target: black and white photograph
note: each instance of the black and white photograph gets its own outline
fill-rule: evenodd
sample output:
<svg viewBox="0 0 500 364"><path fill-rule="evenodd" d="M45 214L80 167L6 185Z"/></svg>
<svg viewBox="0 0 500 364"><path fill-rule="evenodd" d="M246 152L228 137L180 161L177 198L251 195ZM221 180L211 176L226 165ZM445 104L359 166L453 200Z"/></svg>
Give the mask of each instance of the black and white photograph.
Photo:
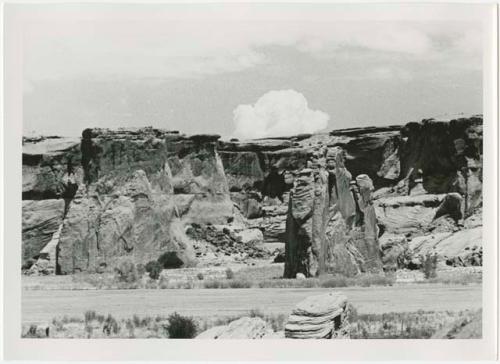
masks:
<svg viewBox="0 0 500 364"><path fill-rule="evenodd" d="M10 182L6 163L5 181L16 190L5 190L5 229L16 233L6 240L4 278L19 293L14 330L16 342L38 345L102 341L106 339L193 339L187 342L239 339L262 343L314 339L323 345L364 342L398 343L451 343L468 339L488 343L495 340L497 261L496 179L497 123L494 75L496 5L486 4L198 3L120 4L61 4L5 5L5 50L18 70L8 74L15 82L18 95L5 89L6 100L15 98L20 106L16 119L4 118L5 157L12 160L20 180ZM8 130L17 123L20 132L9 139ZM119 340L117 345L134 345L134 340ZM493 352L481 349L478 358Z"/></svg>

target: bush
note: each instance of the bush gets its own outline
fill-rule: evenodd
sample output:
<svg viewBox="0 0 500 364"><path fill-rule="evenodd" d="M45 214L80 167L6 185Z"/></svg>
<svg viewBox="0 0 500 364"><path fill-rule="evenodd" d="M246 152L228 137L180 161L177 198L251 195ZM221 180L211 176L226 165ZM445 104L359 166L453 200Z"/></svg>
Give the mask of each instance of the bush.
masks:
<svg viewBox="0 0 500 364"><path fill-rule="evenodd" d="M116 334L120 331L120 327L116 319L110 314L109 313L104 323L103 330L103 331L108 337L111 333Z"/></svg>
<svg viewBox="0 0 500 364"><path fill-rule="evenodd" d="M255 317L259 317L264 319L265 317L264 313L259 309L255 308L249 311L249 316L253 318Z"/></svg>
<svg viewBox="0 0 500 364"><path fill-rule="evenodd" d="M115 270L119 282L123 282L130 283L135 282L137 279L137 273L135 267L135 266L132 262L128 261L124 261L119 264L119 265Z"/></svg>
<svg viewBox="0 0 500 364"><path fill-rule="evenodd" d="M163 254L158 258L158 262L161 266L162 268L169 269L174 269L182 267L184 264L183 260L180 259L177 252L171 251L173 252L167 252Z"/></svg>
<svg viewBox="0 0 500 364"><path fill-rule="evenodd" d="M91 325L87 324L85 324L84 329L86 333L86 337L89 338L91 338L93 334L93 327Z"/></svg>
<svg viewBox="0 0 500 364"><path fill-rule="evenodd" d="M234 278L234 272L230 269L232 268L227 268L225 272L226 274L226 278L229 279L229 280Z"/></svg>
<svg viewBox="0 0 500 364"><path fill-rule="evenodd" d="M437 259L438 257L436 253L427 253L422 259L422 270L426 279L436 278L437 274L436 272L437 266Z"/></svg>
<svg viewBox="0 0 500 364"><path fill-rule="evenodd" d="M169 338L186 338L186 339L195 337L197 329L195 322L192 318L182 316L177 313L172 313L168 318L168 324L166 328L168 333Z"/></svg>
<svg viewBox="0 0 500 364"><path fill-rule="evenodd" d="M227 288L229 287L228 283L224 281L213 279L209 279L211 280L205 280L203 283L204 288L210 289Z"/></svg>
<svg viewBox="0 0 500 364"><path fill-rule="evenodd" d="M95 311L89 310L87 311L86 311L84 315L84 319L85 323L88 323L94 321L97 317L97 315Z"/></svg>
<svg viewBox="0 0 500 364"><path fill-rule="evenodd" d="M239 280L241 279L235 280L234 279L229 281L229 287L232 288L251 288L252 285L251 282L250 282L246 280Z"/></svg>
<svg viewBox="0 0 500 364"><path fill-rule="evenodd" d="M135 328L134 323L131 319L127 319L125 323L125 326L128 331L128 334L129 338L134 338L135 336Z"/></svg>
<svg viewBox="0 0 500 364"><path fill-rule="evenodd" d="M147 263L145 267L146 272L148 272L150 278L156 280L158 279L162 270L162 267L160 263L156 261L151 261Z"/></svg>
<svg viewBox="0 0 500 364"><path fill-rule="evenodd" d="M199 280L203 280L204 278L204 276L201 272L197 274L197 279Z"/></svg>

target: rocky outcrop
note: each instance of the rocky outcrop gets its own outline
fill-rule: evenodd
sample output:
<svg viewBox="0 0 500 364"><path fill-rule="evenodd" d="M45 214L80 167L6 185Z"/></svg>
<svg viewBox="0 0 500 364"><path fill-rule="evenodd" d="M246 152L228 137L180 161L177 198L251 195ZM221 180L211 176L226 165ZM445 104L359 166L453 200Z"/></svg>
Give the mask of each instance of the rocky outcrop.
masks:
<svg viewBox="0 0 500 364"><path fill-rule="evenodd" d="M45 247L52 252L56 244L56 271L59 275L82 271L91 272L110 269L124 259L131 259L136 263L144 263L167 251L179 251L189 257L194 257L190 239L184 234L184 225L194 222L226 223L235 219L235 213L223 167L216 149L218 136L208 135L198 135L186 137L177 133L148 128L136 129L120 129L113 131L105 129L84 129L79 145L42 155L38 165L34 165L34 159L25 157L36 169L26 170L24 198L51 196L58 197L57 203L61 204L59 220L50 219L48 227L43 229L44 239L35 236L37 247L30 243L31 225L42 223L31 222L30 211L44 211L33 204L47 204L46 200L26 202L24 246L27 258L36 255ZM67 168L53 177L52 181L57 178L59 182L43 183L33 181L46 181L44 161L56 159ZM64 183L74 185L73 196L58 192ZM47 245L64 218L64 223L56 243ZM25 154L31 156L37 148L26 143Z"/></svg>
<svg viewBox="0 0 500 364"><path fill-rule="evenodd" d="M369 128L357 128L332 131L330 135L338 138L342 137L346 139L335 141L334 145L342 147L346 152L345 167L355 175L364 174L368 174L375 184L377 188L392 184L399 179L401 171L399 153L399 149L402 141L400 134L401 126L389 126L391 127Z"/></svg>
<svg viewBox="0 0 500 364"><path fill-rule="evenodd" d="M47 200L33 200L23 201L22 208L22 264L25 269L29 269L33 263L37 260L42 250L51 240L61 225L64 217L64 200L60 199L49 199Z"/></svg>
<svg viewBox="0 0 500 364"><path fill-rule="evenodd" d="M366 175L359 175L355 181L344 165L345 154L341 148L337 147L322 152L323 160L317 159L322 164L328 160L329 172L321 164L316 170L306 169L302 170L290 195L286 232L286 256L284 277L293 278L298 272L308 276L316 276L326 272L354 275L362 271L380 271L382 267L378 239L377 219L371 197L373 186L371 179Z"/></svg>
<svg viewBox="0 0 500 364"><path fill-rule="evenodd" d="M348 308L347 299L344 295L336 293L323 294L325 295L312 296L307 298L296 305L288 319L285 325L285 338L296 339L332 339L349 338Z"/></svg>
<svg viewBox="0 0 500 364"><path fill-rule="evenodd" d="M438 254L439 258L443 260L447 265L454 266L482 266L482 227L475 227L477 228L460 230L455 232L445 232L426 235L413 238L408 244L414 256L423 256L431 252Z"/></svg>
<svg viewBox="0 0 500 364"><path fill-rule="evenodd" d="M240 229L257 228L262 231L264 241L282 246L286 240L285 276L294 278L298 272L311 277L325 272L352 275L365 271L380 271L383 262L408 262L406 245L416 238L441 233L456 233L481 226L482 182L482 116L445 121L431 119L399 126L344 129L321 134L306 134L288 138L276 138L247 141L221 141L218 135L207 134L188 136L176 132L150 128L110 130L106 129L86 129L80 138L24 138L23 144L23 265L26 270L42 256L39 266L51 265L46 271L51 271L55 246L56 272L67 273L108 269L125 257L142 261L169 250L190 250L191 240L183 232L190 224L236 226ZM443 255L443 259L453 265L477 264L482 251L477 243L471 257L462 255L463 246L457 243L457 256ZM403 256L394 256L397 250L405 252ZM53 236L63 226L57 240ZM392 243L379 245L379 240Z"/></svg>
<svg viewBox="0 0 500 364"><path fill-rule="evenodd" d="M231 322L227 325L217 326L211 328L203 332L196 337L196 339L262 339L272 335L274 333L271 327L262 319L258 317L244 317Z"/></svg>
<svg viewBox="0 0 500 364"><path fill-rule="evenodd" d="M76 185L67 177L70 175L82 176L82 171L80 165L80 140L75 138L49 137L51 138L23 139L22 172L22 178L23 184L22 188L23 200L40 200L64 198L72 198L76 190Z"/></svg>
<svg viewBox="0 0 500 364"><path fill-rule="evenodd" d="M433 119L425 120L420 123L409 123L402 128L401 133L404 142L401 146L400 156L401 164L401 177L410 175L413 170L422 169L423 186L428 193L439 194L456 191L465 197L466 204L465 209L467 213L472 212L477 207L481 205L482 177L482 116L475 116L470 118L462 118L449 121L438 121Z"/></svg>
<svg viewBox="0 0 500 364"><path fill-rule="evenodd" d="M445 194L440 195L426 194L425 195L409 196L397 196L382 198L375 201L374 206L379 222L383 227L385 232L390 233L413 233L421 231L431 223L436 215L436 211L442 203L446 196Z"/></svg>
<svg viewBox="0 0 500 364"><path fill-rule="evenodd" d="M195 245L196 255L199 258L204 258L210 253L219 256L227 256L239 261L251 258L261 259L269 257L270 253L262 247L263 239L262 232L258 229L250 229L236 228L226 225L208 225L192 224L187 228L186 233L191 240L199 242L205 242L214 248L212 252L202 251Z"/></svg>
<svg viewBox="0 0 500 364"><path fill-rule="evenodd" d="M57 262L58 254L57 250L61 233L63 226L62 222L58 229L53 235L50 241L44 247L40 252L36 261L29 269L26 274L33 275L54 275L57 270Z"/></svg>

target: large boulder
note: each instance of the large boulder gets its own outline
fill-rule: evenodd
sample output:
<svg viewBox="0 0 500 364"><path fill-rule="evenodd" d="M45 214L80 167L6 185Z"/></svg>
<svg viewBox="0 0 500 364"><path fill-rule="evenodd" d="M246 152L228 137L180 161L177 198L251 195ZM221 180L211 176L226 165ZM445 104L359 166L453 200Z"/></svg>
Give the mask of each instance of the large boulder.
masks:
<svg viewBox="0 0 500 364"><path fill-rule="evenodd" d="M202 333L197 336L196 339L261 339L273 334L273 330L264 320L258 317L243 317L239 319L231 322L227 325L213 327Z"/></svg>
<svg viewBox="0 0 500 364"><path fill-rule="evenodd" d="M310 296L296 305L288 319L285 325L285 337L293 339L324 339L349 338L348 308L347 299L343 294L331 293L315 296Z"/></svg>

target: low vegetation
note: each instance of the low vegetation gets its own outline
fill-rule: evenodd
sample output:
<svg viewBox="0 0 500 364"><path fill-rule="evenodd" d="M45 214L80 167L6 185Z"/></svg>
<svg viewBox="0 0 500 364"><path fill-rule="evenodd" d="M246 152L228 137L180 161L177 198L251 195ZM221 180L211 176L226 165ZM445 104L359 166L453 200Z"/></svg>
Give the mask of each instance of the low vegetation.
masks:
<svg viewBox="0 0 500 364"><path fill-rule="evenodd" d="M422 270L426 279L436 278L437 276L438 255L434 253L428 253L422 257Z"/></svg>
<svg viewBox="0 0 500 364"><path fill-rule="evenodd" d="M106 315L100 314L94 311L86 311L82 317L71 317L65 316L58 318L54 318L49 326L39 326L32 324L24 327L22 337L29 338L39 338L43 337L58 338L192 338L196 336L199 331L197 321L193 318L174 313L167 317L161 316L150 317L152 316L140 317L134 314L131 318L119 319L110 314Z"/></svg>
<svg viewBox="0 0 500 364"><path fill-rule="evenodd" d="M151 279L156 280L158 279L162 270L162 268L161 264L157 261L151 261L146 264L145 269Z"/></svg>
<svg viewBox="0 0 500 364"><path fill-rule="evenodd" d="M195 321L191 318L182 316L177 313L174 313L168 317L168 324L166 328L169 338L180 338L184 339L195 338L197 331L197 327Z"/></svg>
<svg viewBox="0 0 500 364"><path fill-rule="evenodd" d="M258 288L327 288L385 286L405 283L398 283L396 279L397 274L392 272L377 274L363 273L353 277L329 274L318 277L303 279L288 279L282 278L283 266L279 264L259 267L248 267L236 270L230 268L220 271L217 276L209 272L193 270L183 276L182 270L164 271L159 261L150 261L145 265L139 264L135 266L126 261L118 266L114 273L109 272L98 274L75 274L70 276L32 277L23 277L23 289L67 289L71 290L94 289L201 289ZM436 270L431 256L424 265L429 278L424 279L424 274L420 273L422 278L413 283L429 283L457 285L476 284L481 283L482 279L481 271L464 269Z"/></svg>
<svg viewBox="0 0 500 364"><path fill-rule="evenodd" d="M481 316L481 310L477 311L470 310L460 311L421 311L413 312L374 314L357 314L354 309L349 319L351 326L351 339L428 339L433 337L436 333L454 325L457 320L461 322L468 322ZM480 338L480 334L475 337Z"/></svg>
<svg viewBox="0 0 500 364"><path fill-rule="evenodd" d="M232 316L193 318L174 313L168 316L151 316L141 317L137 315L124 319L119 319L110 314L104 315L91 311L86 311L82 317L65 317L53 319L50 326L26 325L23 329L23 338L40 338L44 337L57 338L194 338L200 333L214 326L226 325L233 321L245 316L254 317L259 317L268 322L275 332L283 331L288 315L283 313L267 314L260 309L256 308L246 313ZM350 324L351 339L419 339L460 337L462 329L466 324L472 328L467 331L468 338L480 338L482 310L443 311L392 312L381 314L360 314L351 306L349 310L348 320Z"/></svg>

